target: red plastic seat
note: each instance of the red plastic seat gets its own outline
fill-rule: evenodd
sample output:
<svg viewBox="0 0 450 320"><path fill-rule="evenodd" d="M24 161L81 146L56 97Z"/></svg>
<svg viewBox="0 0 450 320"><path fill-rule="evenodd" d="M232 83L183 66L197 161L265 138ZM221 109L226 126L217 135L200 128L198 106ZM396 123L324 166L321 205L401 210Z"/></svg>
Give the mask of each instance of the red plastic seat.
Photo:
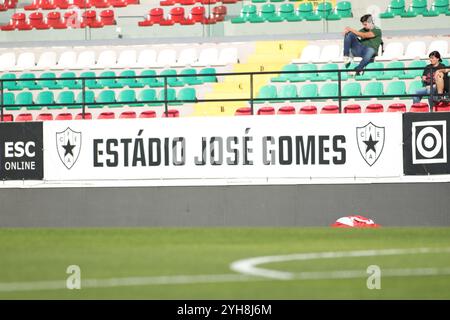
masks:
<svg viewBox="0 0 450 320"><path fill-rule="evenodd" d="M420 102L412 105L410 109L410 112L419 112L417 113L429 112L430 110L429 105L426 103L420 103Z"/></svg>
<svg viewBox="0 0 450 320"><path fill-rule="evenodd" d="M175 24L175 21L170 18L168 18L160 20L159 24L162 26L171 26Z"/></svg>
<svg viewBox="0 0 450 320"><path fill-rule="evenodd" d="M54 4L60 9L65 9L69 8L70 5L69 0L54 0Z"/></svg>
<svg viewBox="0 0 450 320"><path fill-rule="evenodd" d="M172 118L179 117L179 111L175 109L171 109L167 110L167 113L164 111L162 115L163 118Z"/></svg>
<svg viewBox="0 0 450 320"><path fill-rule="evenodd" d="M251 108L249 107L240 107L242 108L238 108L235 112L235 116L243 116L252 115Z"/></svg>
<svg viewBox="0 0 450 320"><path fill-rule="evenodd" d="M196 0L178 0L177 2L181 5L187 6L194 5L196 2Z"/></svg>
<svg viewBox="0 0 450 320"><path fill-rule="evenodd" d="M120 114L119 118L124 119L132 119L136 118L136 112L132 111L125 111Z"/></svg>
<svg viewBox="0 0 450 320"><path fill-rule="evenodd" d="M441 102L437 104L433 107L433 110L436 112L450 112L450 103Z"/></svg>
<svg viewBox="0 0 450 320"><path fill-rule="evenodd" d="M196 6L192 8L191 9L191 15L192 19L196 22L200 22L202 23L205 19L205 7L201 6Z"/></svg>
<svg viewBox="0 0 450 320"><path fill-rule="evenodd" d="M116 23L116 22L113 10L104 10L100 12L100 20L103 24L104 25L115 25Z"/></svg>
<svg viewBox="0 0 450 320"><path fill-rule="evenodd" d="M351 104L353 105L348 105L344 107L344 113L361 113L361 106L357 104Z"/></svg>
<svg viewBox="0 0 450 320"><path fill-rule="evenodd" d="M85 113L84 115L84 119L83 118L83 114L81 113L80 113L76 115L75 120L87 120L91 120L92 118L92 114L90 113Z"/></svg>
<svg viewBox="0 0 450 320"><path fill-rule="evenodd" d="M108 0L91 0L92 7L93 6L97 8L107 8L111 6Z"/></svg>
<svg viewBox="0 0 450 320"><path fill-rule="evenodd" d="M320 112L322 114L335 114L339 113L339 107L336 105L329 105L322 107L322 108Z"/></svg>
<svg viewBox="0 0 450 320"><path fill-rule="evenodd" d="M41 0L40 4L40 8L44 10L53 10L57 8L57 7L53 0Z"/></svg>
<svg viewBox="0 0 450 320"><path fill-rule="evenodd" d="M87 8L87 9L92 7L91 1L89 0L73 0L73 5L79 8L83 9Z"/></svg>
<svg viewBox="0 0 450 320"><path fill-rule="evenodd" d="M274 107L268 106L264 107L261 107L257 112L258 115L273 115L275 114L275 110Z"/></svg>
<svg viewBox="0 0 450 320"><path fill-rule="evenodd" d="M97 20L97 15L95 10L88 10L82 13L82 23L83 27L88 26L92 28L99 28L103 27L103 23L102 22Z"/></svg>
<svg viewBox="0 0 450 320"><path fill-rule="evenodd" d="M115 115L114 112L103 112L98 115L97 119L115 119Z"/></svg>
<svg viewBox="0 0 450 320"><path fill-rule="evenodd" d="M56 29L63 29L67 28L66 24L62 20L60 12L49 12L47 15L47 23L49 26L50 27Z"/></svg>
<svg viewBox="0 0 450 320"><path fill-rule="evenodd" d="M42 12L32 12L29 16L29 21L31 26L36 29L49 29L50 27L49 25L44 22L44 20Z"/></svg>
<svg viewBox="0 0 450 320"><path fill-rule="evenodd" d="M402 103L395 103L388 106L387 112L406 112L406 105Z"/></svg>
<svg viewBox="0 0 450 320"><path fill-rule="evenodd" d="M365 110L366 113L373 113L384 112L384 108L383 105L379 104L371 104L367 106Z"/></svg>
<svg viewBox="0 0 450 320"><path fill-rule="evenodd" d="M201 1L196 1L204 5L210 5L215 4L219 1L215 0L199 0Z"/></svg>
<svg viewBox="0 0 450 320"><path fill-rule="evenodd" d="M2 119L1 120L1 121L6 122L11 122L15 119L14 118L12 114L4 114Z"/></svg>
<svg viewBox="0 0 450 320"><path fill-rule="evenodd" d="M83 27L83 25L79 19L80 18L78 15L78 11L72 10L70 11L66 11L64 14L64 23L67 27L74 28L79 28Z"/></svg>
<svg viewBox="0 0 450 320"><path fill-rule="evenodd" d="M317 107L315 106L304 106L300 108L299 113L300 114L317 114Z"/></svg>
<svg viewBox="0 0 450 320"><path fill-rule="evenodd" d="M50 113L43 113L39 114L36 118L36 121L48 121L53 120L53 115Z"/></svg>
<svg viewBox="0 0 450 320"><path fill-rule="evenodd" d="M164 10L161 8L152 8L149 12L150 19L149 20L154 23L160 23L164 18Z"/></svg>
<svg viewBox="0 0 450 320"><path fill-rule="evenodd" d="M16 121L17 122L22 122L33 121L33 117L31 113L24 113L17 115L15 122Z"/></svg>
<svg viewBox="0 0 450 320"><path fill-rule="evenodd" d="M174 22L178 23L182 20L184 19L185 13L185 9L182 7L174 7L170 9L170 13L171 17Z"/></svg>
<svg viewBox="0 0 450 320"><path fill-rule="evenodd" d="M109 0L109 3L114 7L120 8L121 7L126 7L128 4L129 3L125 0Z"/></svg>
<svg viewBox="0 0 450 320"><path fill-rule="evenodd" d="M41 8L40 4L41 2L41 0L33 0L33 2L31 4L24 6L24 10L36 10Z"/></svg>
<svg viewBox="0 0 450 320"><path fill-rule="evenodd" d="M152 110L147 110L149 111L144 111L140 113L139 118L156 118L156 112Z"/></svg>
<svg viewBox="0 0 450 320"><path fill-rule="evenodd" d="M61 113L56 116L55 120L72 120L72 118L73 118L71 113Z"/></svg>
<svg viewBox="0 0 450 320"><path fill-rule="evenodd" d="M227 13L227 7L223 5L219 6L217 6L213 8L212 12L213 16L214 17L216 21L224 21L225 17Z"/></svg>
<svg viewBox="0 0 450 320"><path fill-rule="evenodd" d="M165 1L160 1L160 5L163 6L172 6L176 4L176 1L174 0L163 0Z"/></svg>
<svg viewBox="0 0 450 320"><path fill-rule="evenodd" d="M155 23L152 20L151 22L151 18L148 14L146 18L146 19L142 21L140 21L138 22L138 26L142 27L151 26Z"/></svg>
<svg viewBox="0 0 450 320"><path fill-rule="evenodd" d="M291 106L284 106L280 108L279 107L277 114L282 115L289 115L297 113L295 107Z"/></svg>

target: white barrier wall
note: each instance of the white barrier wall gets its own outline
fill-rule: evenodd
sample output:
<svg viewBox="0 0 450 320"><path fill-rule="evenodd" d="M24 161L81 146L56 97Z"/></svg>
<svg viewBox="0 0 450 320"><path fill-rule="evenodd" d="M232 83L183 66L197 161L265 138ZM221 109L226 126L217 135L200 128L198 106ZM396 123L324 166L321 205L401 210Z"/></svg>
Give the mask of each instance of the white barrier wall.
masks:
<svg viewBox="0 0 450 320"><path fill-rule="evenodd" d="M190 179L193 185L201 184L201 179L286 178L364 178L399 177L403 175L402 149L402 115L398 113L356 114L271 116L204 118L148 119L44 122L44 180L48 182L57 181L105 180Z"/></svg>

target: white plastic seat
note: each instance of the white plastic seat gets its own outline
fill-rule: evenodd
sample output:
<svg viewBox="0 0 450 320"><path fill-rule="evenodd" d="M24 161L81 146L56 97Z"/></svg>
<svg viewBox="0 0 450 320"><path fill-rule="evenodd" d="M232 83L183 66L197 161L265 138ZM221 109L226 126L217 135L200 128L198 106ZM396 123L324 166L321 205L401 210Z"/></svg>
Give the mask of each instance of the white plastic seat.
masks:
<svg viewBox="0 0 450 320"><path fill-rule="evenodd" d="M301 55L299 59L295 59L291 62L296 63L310 63L314 61L319 57L320 57L321 51L320 47L316 45L309 45L303 49Z"/></svg>
<svg viewBox="0 0 450 320"><path fill-rule="evenodd" d="M16 62L16 58L14 53L12 52L6 52L8 53L3 53L0 57L0 71L9 71L14 69Z"/></svg>
<svg viewBox="0 0 450 320"><path fill-rule="evenodd" d="M328 45L324 46L321 50L321 53L318 59L313 61L324 63L329 63L339 61L343 60L342 59L342 50L341 50L339 45L338 44L334 44L332 45Z"/></svg>
<svg viewBox="0 0 450 320"><path fill-rule="evenodd" d="M159 52L158 57L156 61L152 66L152 67L157 68L161 68L168 67L176 63L177 61L177 57L176 59L177 54L175 50L173 49L164 49Z"/></svg>
<svg viewBox="0 0 450 320"><path fill-rule="evenodd" d="M393 42L387 44L383 55L376 58L377 61L382 61L397 60L403 57L404 55L404 47L403 43L399 42Z"/></svg>
<svg viewBox="0 0 450 320"><path fill-rule="evenodd" d="M177 61L171 66L176 67L182 67L189 66L196 62L198 57L197 50L194 48L186 48L181 51Z"/></svg>
<svg viewBox="0 0 450 320"><path fill-rule="evenodd" d="M83 51L78 54L77 61L75 65L70 68L72 69L90 69L95 68L95 62L96 64L95 57L95 52L91 50L85 50L87 51Z"/></svg>
<svg viewBox="0 0 450 320"><path fill-rule="evenodd" d="M117 64L117 56L115 51L111 50L106 50L101 52L100 52L97 63L95 64L94 68L97 69L111 68Z"/></svg>
<svg viewBox="0 0 450 320"><path fill-rule="evenodd" d="M420 59L424 57L425 55L426 49L426 45L424 41L413 41L408 44L405 53L403 57L405 59Z"/></svg>
<svg viewBox="0 0 450 320"><path fill-rule="evenodd" d="M449 44L447 40L435 40L430 43L428 50L428 54L434 51L438 51L441 55L441 57L446 58L450 58L450 53L448 49L449 49ZM428 55L425 57L428 58Z"/></svg>
<svg viewBox="0 0 450 320"><path fill-rule="evenodd" d="M221 50L219 54L218 59L216 63L212 64L214 66L223 66L236 63L238 62L238 51L236 47L229 47L221 49Z"/></svg>
<svg viewBox="0 0 450 320"><path fill-rule="evenodd" d="M113 68L127 68L136 64L137 54L136 50L132 49L128 49L130 50L125 50L120 53L116 64Z"/></svg>
<svg viewBox="0 0 450 320"><path fill-rule="evenodd" d="M35 56L34 52L24 52L20 53L17 59L16 66L12 69L16 71L30 70L36 65L35 62Z"/></svg>
<svg viewBox="0 0 450 320"><path fill-rule="evenodd" d="M60 70L69 69L76 63L76 59L77 55L75 51L64 51L59 58L58 62L52 69Z"/></svg>
<svg viewBox="0 0 450 320"><path fill-rule="evenodd" d="M151 66L155 64L156 62L156 58L157 54L155 50L151 49L145 49L140 52L137 61L135 65L130 67L137 68L146 68Z"/></svg>
<svg viewBox="0 0 450 320"><path fill-rule="evenodd" d="M204 49L200 52L198 61L191 66L194 66L199 67L211 65L215 65L217 64L219 52L217 48L213 47L209 47L211 48L206 48Z"/></svg>
<svg viewBox="0 0 450 320"><path fill-rule="evenodd" d="M56 52L52 51L46 51L41 54L36 65L31 69L36 70L43 70L52 69L56 66L57 62L57 56Z"/></svg>

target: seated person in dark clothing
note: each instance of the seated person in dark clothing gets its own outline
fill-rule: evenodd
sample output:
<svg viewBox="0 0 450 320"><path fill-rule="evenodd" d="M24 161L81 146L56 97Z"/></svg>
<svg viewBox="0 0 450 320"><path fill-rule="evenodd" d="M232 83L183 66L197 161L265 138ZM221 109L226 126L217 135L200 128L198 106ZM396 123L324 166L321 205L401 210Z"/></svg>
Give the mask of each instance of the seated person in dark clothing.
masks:
<svg viewBox="0 0 450 320"><path fill-rule="evenodd" d="M422 97L426 95L430 95L428 101L429 99L429 105L432 106L434 105L433 98L432 96L437 93L436 80L433 80L433 85L431 88L431 79L437 79L437 74L438 69L443 69L446 67L442 63L441 54L437 51L432 51L429 55L430 64L425 67L422 77L422 82L424 87L416 90L415 94L420 95L413 98L413 103L417 103L421 101Z"/></svg>
<svg viewBox="0 0 450 320"><path fill-rule="evenodd" d="M448 66L447 68L438 70L437 69L435 78L436 82L437 92L440 96L437 96L437 101L450 101L449 95L450 91L450 80L449 82L450 69ZM441 96L441 95L445 93L447 95Z"/></svg>
<svg viewBox="0 0 450 320"><path fill-rule="evenodd" d="M375 26L371 14L367 14L362 16L360 20L363 26L363 28L358 31L354 29L347 27L344 30L345 37L344 38L344 62L346 69L350 64L353 57L361 57L362 59L359 65L355 69L357 75L359 75L362 71L373 59L378 53L379 47L382 42L382 33L381 29Z"/></svg>

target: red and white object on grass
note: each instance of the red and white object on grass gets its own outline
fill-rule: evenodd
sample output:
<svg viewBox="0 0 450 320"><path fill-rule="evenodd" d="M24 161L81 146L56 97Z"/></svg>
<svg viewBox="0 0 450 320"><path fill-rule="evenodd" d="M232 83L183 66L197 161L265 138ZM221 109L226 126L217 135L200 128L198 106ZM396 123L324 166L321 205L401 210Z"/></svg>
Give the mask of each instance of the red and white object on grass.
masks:
<svg viewBox="0 0 450 320"><path fill-rule="evenodd" d="M344 228L377 228L381 226L377 224L372 220L368 218L362 216L356 215L352 216L348 216L340 218L333 224L332 223L331 227Z"/></svg>

